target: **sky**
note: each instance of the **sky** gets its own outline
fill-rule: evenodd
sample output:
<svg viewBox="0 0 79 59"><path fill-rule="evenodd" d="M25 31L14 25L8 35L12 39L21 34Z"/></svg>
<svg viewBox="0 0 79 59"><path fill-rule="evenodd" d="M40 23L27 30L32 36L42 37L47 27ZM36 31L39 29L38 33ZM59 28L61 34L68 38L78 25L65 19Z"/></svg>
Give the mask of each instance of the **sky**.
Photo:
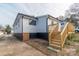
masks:
<svg viewBox="0 0 79 59"><path fill-rule="evenodd" d="M3 25L4 26L8 24L12 27L13 24L16 17L18 13L21 13L29 15L38 16L49 14L53 16L53 17L64 16L65 12L65 10L67 10L70 6L72 3L0 3L0 25Z"/></svg>

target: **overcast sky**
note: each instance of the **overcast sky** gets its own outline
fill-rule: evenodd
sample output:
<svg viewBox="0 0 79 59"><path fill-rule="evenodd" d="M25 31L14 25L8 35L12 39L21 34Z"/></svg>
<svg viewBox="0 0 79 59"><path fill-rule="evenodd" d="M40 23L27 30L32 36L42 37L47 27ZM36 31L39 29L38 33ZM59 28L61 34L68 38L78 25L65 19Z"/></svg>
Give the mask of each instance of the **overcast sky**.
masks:
<svg viewBox="0 0 79 59"><path fill-rule="evenodd" d="M19 4L21 3L13 4L11 3L7 4L9 3L2 4L4 3L0 3L0 24L3 25L10 24L12 26L16 17L17 13L22 13L30 15L38 16L42 15L49 14L55 17L61 16L65 14L65 10L67 10L71 4L72 3L47 3L49 4L45 3L38 3L40 4L37 3L33 4L35 3L30 3L26 4L28 3L24 4Z"/></svg>

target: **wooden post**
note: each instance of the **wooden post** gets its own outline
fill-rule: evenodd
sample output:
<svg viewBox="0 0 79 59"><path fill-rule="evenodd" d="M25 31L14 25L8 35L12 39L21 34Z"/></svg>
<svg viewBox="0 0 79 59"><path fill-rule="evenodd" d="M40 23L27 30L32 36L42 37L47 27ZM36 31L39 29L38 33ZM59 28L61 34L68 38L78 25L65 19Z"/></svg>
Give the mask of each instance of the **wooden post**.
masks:
<svg viewBox="0 0 79 59"><path fill-rule="evenodd" d="M29 33L23 33L23 41L25 42L29 40Z"/></svg>

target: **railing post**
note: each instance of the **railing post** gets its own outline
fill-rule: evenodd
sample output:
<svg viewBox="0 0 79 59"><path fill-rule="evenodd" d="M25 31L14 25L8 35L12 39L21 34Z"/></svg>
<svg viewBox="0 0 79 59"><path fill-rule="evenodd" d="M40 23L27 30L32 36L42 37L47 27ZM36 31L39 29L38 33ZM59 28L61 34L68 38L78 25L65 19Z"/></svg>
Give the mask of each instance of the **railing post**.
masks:
<svg viewBox="0 0 79 59"><path fill-rule="evenodd" d="M51 43L51 36L49 32L49 46Z"/></svg>
<svg viewBox="0 0 79 59"><path fill-rule="evenodd" d="M60 35L61 37L61 50L63 50L63 43L62 34Z"/></svg>
<svg viewBox="0 0 79 59"><path fill-rule="evenodd" d="M54 32L57 28L58 24L54 29L50 31L49 36L49 45L52 44L52 39L55 39L51 37L53 36L54 37ZM53 34L52 34L52 33L53 33Z"/></svg>
<svg viewBox="0 0 79 59"><path fill-rule="evenodd" d="M64 42L66 38L65 38L68 34L68 24L70 23L67 23L64 28L62 32L61 33L61 50L63 50L64 44Z"/></svg>

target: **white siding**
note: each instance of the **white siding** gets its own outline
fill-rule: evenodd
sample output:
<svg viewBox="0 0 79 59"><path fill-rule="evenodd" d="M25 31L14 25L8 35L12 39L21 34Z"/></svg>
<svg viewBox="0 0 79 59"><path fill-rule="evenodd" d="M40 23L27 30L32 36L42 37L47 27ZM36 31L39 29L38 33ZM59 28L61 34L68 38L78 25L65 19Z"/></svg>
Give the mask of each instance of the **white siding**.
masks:
<svg viewBox="0 0 79 59"><path fill-rule="evenodd" d="M36 25L37 31L38 32L47 32L48 28L47 30L47 22L46 24L48 17L49 16L41 16L40 18L39 16L36 24L37 26Z"/></svg>
<svg viewBox="0 0 79 59"><path fill-rule="evenodd" d="M14 26L14 33L23 33L21 32L28 33L39 33L48 32L47 29L48 31L47 24L48 26L47 22L48 16L41 16L36 18L39 18L35 20L38 20L36 21L36 25L30 25L29 22L30 18L24 18L22 19L20 16L19 20L20 21L16 23L18 24ZM23 25L22 26L22 22L23 20Z"/></svg>
<svg viewBox="0 0 79 59"><path fill-rule="evenodd" d="M23 32L32 33L36 33L36 25L29 25L29 19L23 19Z"/></svg>
<svg viewBox="0 0 79 59"><path fill-rule="evenodd" d="M22 18L18 19L19 21L17 22L17 26L16 24L13 29L14 31L14 33L22 33Z"/></svg>
<svg viewBox="0 0 79 59"><path fill-rule="evenodd" d="M55 19L48 19L48 25L54 25L58 23Z"/></svg>

